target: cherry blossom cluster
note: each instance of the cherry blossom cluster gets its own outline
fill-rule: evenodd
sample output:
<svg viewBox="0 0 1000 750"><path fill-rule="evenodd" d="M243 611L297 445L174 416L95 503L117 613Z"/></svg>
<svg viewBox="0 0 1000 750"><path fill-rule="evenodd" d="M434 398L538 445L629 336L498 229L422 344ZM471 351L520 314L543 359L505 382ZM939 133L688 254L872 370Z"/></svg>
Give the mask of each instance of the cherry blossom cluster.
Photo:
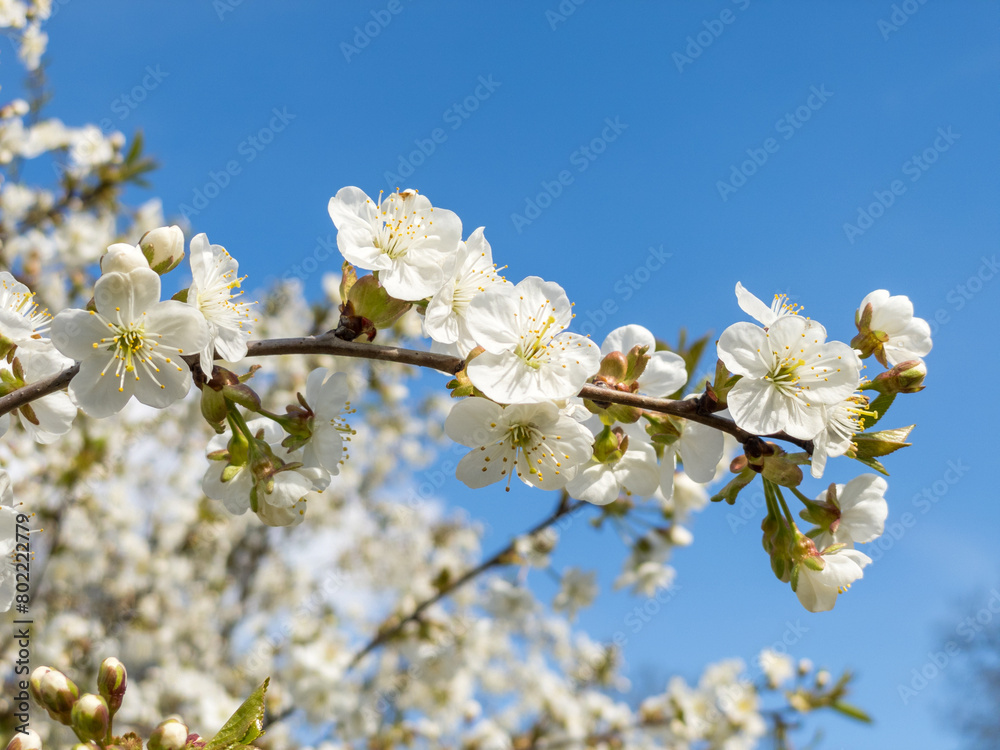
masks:
<svg viewBox="0 0 1000 750"><path fill-rule="evenodd" d="M614 586L648 597L671 589L670 550L691 543L690 515L709 504L708 485L732 468L735 478L711 499L730 499L760 473L768 499L763 538L773 566L809 609L828 609L868 560L853 548L881 534L885 518L885 480L867 474L807 499L797 488L808 454L787 454L766 440L791 437L818 461L846 454L880 471L877 459L904 444L906 430L863 434L897 394L919 390L924 370L903 360L931 347L906 300L875 291L860 307L850 350L892 368L870 382L858 381L835 416L825 400L821 432L803 438L813 402L801 397L772 436L724 408L746 375L721 363L712 382L692 382L695 346L669 352L647 329L629 325L612 332L600 347L571 331L572 307L559 285L532 276L515 285L500 277L482 227L464 239L460 219L410 189L373 202L358 188L344 188L329 203L345 262L341 275L325 276L323 304L311 306L293 283L243 302L238 261L199 233L186 246L182 230L165 222L158 200L127 210L120 191L150 170L139 140L39 117L39 101L0 106L0 261L9 271L0 274L0 398L58 382L0 417L0 607L10 606L15 584L13 528L24 509L33 520L32 658L38 667L26 689L51 720L21 731L12 701L0 701L0 725L11 737L10 750L72 745L174 748L202 746L219 726L216 746L302 747L305 736L322 749L414 745L478 749L584 746L751 747L770 732L777 743L818 708L865 718L845 701L849 680L767 651L749 668L733 659L709 666L695 685L675 677L636 706L614 697L628 688L621 650L577 630L571 622L599 596L594 571L553 565L558 523L585 509L619 530L629 550ZM551 515L490 557L482 556L483 528L417 487L446 436L470 448L457 474L469 487L513 480L561 493ZM365 346L333 347L378 338L380 357L422 334L432 343L416 360L453 374L452 400L414 388L411 368L365 359ZM37 68L50 2L0 1L0 26L13 30L27 68ZM306 341L296 357L273 358L265 372L235 372L256 343ZM58 187L26 185L18 164L50 158ZM528 584L533 575L554 575L560 588L548 602ZM801 534L781 491L795 493L812 528ZM192 277L168 300L161 277L178 269ZM97 672L97 692L82 695L71 678ZM17 645L0 645L0 662L14 664ZM797 366L787 361L782 382L794 390ZM356 432L360 449L346 462L346 444ZM12 673L5 676L4 695L20 689ZM258 736L265 705L269 716L266 734Z"/></svg>
<svg viewBox="0 0 1000 750"><path fill-rule="evenodd" d="M346 187L330 200L329 212L338 230L338 247L351 268L369 269L389 299L417 306L433 350L462 356L466 365L452 385L454 396L468 396L454 405L445 423L446 435L472 449L459 463L456 476L472 489L517 478L540 489L565 489L570 497L603 506L634 495L671 503L679 466L688 480L703 485L715 480L725 447L721 423L707 424L578 395L585 384L659 399L682 393L690 379L684 357L659 347L651 331L633 324L614 330L600 347L570 330L572 307L560 285L531 276L514 285L498 275L482 226L463 242L460 218L412 190L390 194L377 203L356 187ZM715 382L694 384L707 390L688 394L704 415L717 414L743 432L747 453L733 470L762 473L770 497L764 540L777 576L792 585L806 609L827 611L871 559L852 546L880 536L887 513L884 480L869 474L811 500L803 498L805 519L817 525L804 536L788 513L778 485L796 488L802 477L796 463L809 463L813 477L821 478L828 458L848 454L884 472L876 458L900 446L884 434L864 434L865 420L878 421L898 393L920 391L926 370L922 359L931 349L930 330L905 297L878 290L864 298L854 320L858 333L850 344L827 339L827 330L779 295L769 307L738 283L735 290L740 307L760 323L737 322L724 330L717 343L719 362ZM651 550L671 547L645 539L637 546L649 583L665 585L671 578L664 554L649 556ZM347 288L343 311L366 322L352 328L374 335L370 319L391 307L387 299L372 305L367 290L356 306ZM759 436L776 436L809 446L807 454L791 457ZM891 370L873 381L862 380L862 357L873 356ZM660 539L683 539L687 530L674 523ZM872 388L884 396L874 408L861 390ZM858 434L867 442L859 454Z"/></svg>

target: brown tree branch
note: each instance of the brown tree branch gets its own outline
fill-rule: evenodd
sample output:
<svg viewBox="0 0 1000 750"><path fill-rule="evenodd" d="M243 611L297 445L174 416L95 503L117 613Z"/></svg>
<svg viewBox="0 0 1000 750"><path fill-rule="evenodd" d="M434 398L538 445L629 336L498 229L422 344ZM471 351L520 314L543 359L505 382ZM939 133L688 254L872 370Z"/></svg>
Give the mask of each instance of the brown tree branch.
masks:
<svg viewBox="0 0 1000 750"><path fill-rule="evenodd" d="M328 333L320 336L252 341L248 344L248 357L272 356L290 354L323 354L386 361L434 369L452 375L464 368L464 360L447 355L380 345L343 341ZM732 435L742 444L757 436L738 427L730 420L718 416L711 412L718 407L707 406L704 399L673 400L653 398L585 384L578 396L595 401L633 406L652 412L676 416L706 425ZM30 384L0 398L0 416L32 401L65 388L80 368L77 364L62 373ZM811 453L812 442L780 433L764 436L789 442ZM188 357L189 365L197 361L197 357Z"/></svg>

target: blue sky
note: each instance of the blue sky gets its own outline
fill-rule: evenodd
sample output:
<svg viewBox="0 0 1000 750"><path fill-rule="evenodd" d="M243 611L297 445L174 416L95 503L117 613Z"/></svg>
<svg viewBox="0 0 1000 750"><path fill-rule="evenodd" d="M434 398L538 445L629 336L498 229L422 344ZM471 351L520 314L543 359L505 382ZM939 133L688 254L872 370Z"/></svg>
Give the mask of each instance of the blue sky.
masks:
<svg viewBox="0 0 1000 750"><path fill-rule="evenodd" d="M912 297L919 315L936 322L928 390L897 405L887 419L892 425L915 423L914 447L889 458L891 545L830 614L809 615L772 575L760 544L760 508L718 507L710 507L696 520L696 544L675 555L680 589L637 633L626 619L637 601L613 594L581 621L598 638L625 630L630 677L694 675L707 660L732 655L749 659L762 647L794 639L791 651L837 670L851 666L859 673L856 701L877 716L871 729L828 716L826 746L954 747L955 739L936 718L954 685L938 677L904 703L897 688L925 666L941 630L962 641L961 620L987 606L1000 582L996 533L1000 517L992 475L998 407L990 382L997 367L998 272L1000 5L975 2L653 2L423 3L407 0L344 3L183 0L155 3L54 1L58 11L48 26L55 114L71 125L106 120L109 128L144 131L150 151L163 162L153 181L168 214L188 213L191 225L231 251L254 282L299 274L315 296L322 273L340 266L323 248L334 236L325 204L340 187L355 184L373 195L381 189L415 187L462 218L467 234L482 224L508 279L534 274L560 282L577 305L577 323L598 340L619 324L639 322L670 341L682 325L692 333L715 332L742 318L732 291L737 279L762 297L785 291L841 340L851 339L855 305L876 287ZM552 499L530 490L469 494L452 478L441 491L490 525L489 547L548 512ZM564 530L560 564L597 565L608 589L624 552L612 536L577 523ZM844 482L856 468L833 465L829 476Z"/></svg>

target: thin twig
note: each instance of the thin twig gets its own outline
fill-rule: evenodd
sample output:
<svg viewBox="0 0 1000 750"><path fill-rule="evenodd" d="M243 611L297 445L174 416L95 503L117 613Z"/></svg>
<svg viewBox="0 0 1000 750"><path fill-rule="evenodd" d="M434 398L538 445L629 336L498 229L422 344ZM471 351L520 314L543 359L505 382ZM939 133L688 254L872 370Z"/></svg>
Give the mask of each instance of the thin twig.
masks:
<svg viewBox="0 0 1000 750"><path fill-rule="evenodd" d="M365 646L354 655L348 665L348 669L355 667L366 655L393 638L410 622L418 621L424 611L468 582L491 568L504 564L509 561L514 550L516 538L504 548L439 589L433 596L421 602L409 614L395 622L391 626L382 628ZM520 536L530 536L549 527L561 518L588 504L584 501L576 501L568 503L560 501L558 507L547 517Z"/></svg>

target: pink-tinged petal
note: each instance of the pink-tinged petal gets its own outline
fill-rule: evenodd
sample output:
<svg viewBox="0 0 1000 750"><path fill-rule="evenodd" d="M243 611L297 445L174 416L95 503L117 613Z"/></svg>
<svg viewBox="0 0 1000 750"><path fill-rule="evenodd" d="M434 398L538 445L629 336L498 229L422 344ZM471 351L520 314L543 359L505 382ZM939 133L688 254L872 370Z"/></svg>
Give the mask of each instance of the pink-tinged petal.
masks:
<svg viewBox="0 0 1000 750"><path fill-rule="evenodd" d="M747 322L738 322L725 329L721 335L717 346L718 356L726 367L734 374L757 378L762 377L767 374L771 366L773 356L766 332L760 327Z"/></svg>
<svg viewBox="0 0 1000 750"><path fill-rule="evenodd" d="M722 431L691 421L685 423L683 431L677 445L682 460L685 473L695 482L704 484L712 481L724 449L724 437Z"/></svg>
<svg viewBox="0 0 1000 750"><path fill-rule="evenodd" d="M486 292L477 296L470 302L466 317L467 326L477 345L485 348L487 352L495 354L514 349L520 341L519 332L514 324L518 310L518 302L515 296L515 287L493 287Z"/></svg>
<svg viewBox="0 0 1000 750"><path fill-rule="evenodd" d="M102 275L95 284L94 298L97 311L113 322L133 321L160 301L161 288L160 276L148 268L138 268L128 273L113 273Z"/></svg>
<svg viewBox="0 0 1000 750"><path fill-rule="evenodd" d="M681 388L687 381L687 374L683 357L673 352L662 351L652 353L644 371L639 379L639 393L655 397L665 397Z"/></svg>
<svg viewBox="0 0 1000 750"><path fill-rule="evenodd" d="M617 328L608 334L601 346L601 353L602 357L612 352L617 351L627 354L633 347L642 346L648 347L648 354L652 355L655 350L655 339L652 333L643 326L632 324Z"/></svg>
<svg viewBox="0 0 1000 750"><path fill-rule="evenodd" d="M501 437L498 427L503 418L503 407L484 398L470 397L458 402L454 405L445 421L444 428L445 434L453 441L469 447L478 447L494 441Z"/></svg>
<svg viewBox="0 0 1000 750"><path fill-rule="evenodd" d="M81 410L90 416L96 418L105 418L121 411L133 395L134 378L127 374L122 382L115 373L115 363L112 352L107 352L107 358L90 357L81 361L80 370L70 383L69 392ZM107 374L100 374L107 365Z"/></svg>

